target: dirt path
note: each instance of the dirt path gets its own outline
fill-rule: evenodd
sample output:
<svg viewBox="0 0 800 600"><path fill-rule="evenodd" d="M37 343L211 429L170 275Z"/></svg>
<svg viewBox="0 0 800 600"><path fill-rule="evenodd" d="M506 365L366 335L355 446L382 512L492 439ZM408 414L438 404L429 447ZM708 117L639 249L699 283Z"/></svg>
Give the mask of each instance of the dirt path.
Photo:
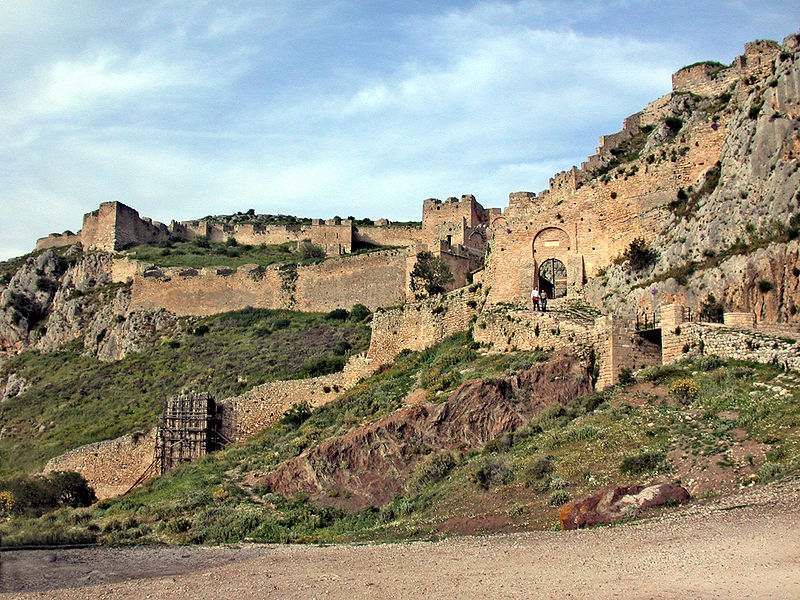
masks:
<svg viewBox="0 0 800 600"><path fill-rule="evenodd" d="M630 525L573 532L540 532L489 537L453 538L445 541L357 546L247 546L240 548L176 548L148 547L0 553L2 598L123 599L168 598L172 599L339 598L349 600L364 598L650 598L665 599L706 598L800 598L800 480L755 489L680 509L657 519Z"/></svg>

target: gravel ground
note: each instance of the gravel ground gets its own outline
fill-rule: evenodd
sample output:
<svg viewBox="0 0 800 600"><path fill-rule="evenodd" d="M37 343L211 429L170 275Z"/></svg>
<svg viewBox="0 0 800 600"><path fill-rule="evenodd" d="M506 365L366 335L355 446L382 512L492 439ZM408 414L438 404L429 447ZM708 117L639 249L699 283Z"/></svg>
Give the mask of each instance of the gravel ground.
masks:
<svg viewBox="0 0 800 600"><path fill-rule="evenodd" d="M536 532L485 537L459 537L437 542L326 546L247 545L240 547L145 547L6 552L0 554L0 597L19 599L44 598L73 599L174 599L339 598L349 600L364 598L514 598L757 599L800 598L800 480L747 489L733 495L678 508L663 516L622 526L567 532Z"/></svg>

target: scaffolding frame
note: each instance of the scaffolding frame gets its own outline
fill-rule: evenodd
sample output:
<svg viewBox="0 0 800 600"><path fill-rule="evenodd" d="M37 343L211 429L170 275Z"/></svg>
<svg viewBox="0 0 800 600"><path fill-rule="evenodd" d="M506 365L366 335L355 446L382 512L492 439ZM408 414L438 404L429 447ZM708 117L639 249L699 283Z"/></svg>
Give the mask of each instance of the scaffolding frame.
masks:
<svg viewBox="0 0 800 600"><path fill-rule="evenodd" d="M157 428L154 464L156 474L160 475L171 472L183 464L194 460L223 447L226 438L221 432L222 427L221 410L210 393L196 393L195 392L171 397L167 399Z"/></svg>

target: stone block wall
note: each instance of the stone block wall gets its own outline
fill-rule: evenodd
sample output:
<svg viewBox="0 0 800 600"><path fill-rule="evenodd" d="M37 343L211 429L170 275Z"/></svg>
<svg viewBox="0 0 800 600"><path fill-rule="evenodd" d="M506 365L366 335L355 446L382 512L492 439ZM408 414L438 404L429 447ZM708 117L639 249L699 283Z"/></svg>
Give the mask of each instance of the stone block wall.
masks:
<svg viewBox="0 0 800 600"><path fill-rule="evenodd" d="M775 363L785 368L800 371L800 344L796 340L776 337L757 330L734 328L723 324L703 323L683 323L679 337L687 352L678 357L708 355L717 355L723 358L733 360L744 360L768 364Z"/></svg>
<svg viewBox="0 0 800 600"><path fill-rule="evenodd" d="M248 307L326 312L338 308L350 309L354 304L361 303L372 309L399 304L405 300L407 257L407 250L392 250L330 260L310 265L291 267L276 265L265 267L247 265L235 270L223 267L196 270L184 268L158 268L128 259L115 259L112 271L113 281L122 282L131 279L131 307L163 308L179 315L201 316Z"/></svg>
<svg viewBox="0 0 800 600"><path fill-rule="evenodd" d="M780 50L778 43L770 40L759 40L745 44L745 53L737 57L728 68L714 63L704 62L681 69L672 76L672 83L673 91L679 92L684 91L706 96L715 96L729 89L737 79L750 76L764 76L771 72L776 58Z"/></svg>
<svg viewBox="0 0 800 600"><path fill-rule="evenodd" d="M35 250L42 250L50 248L54 248L68 246L82 243L81 235L68 233L62 234L54 233L38 239L35 246Z"/></svg>
<svg viewBox="0 0 800 600"><path fill-rule="evenodd" d="M724 313L724 324L689 322L684 320L682 307L676 303L661 308L661 321L663 345L663 363L667 364L688 356L709 355L717 355L725 359L746 360L763 363L775 363L790 369L800 370L800 344L797 338L780 334L788 329L779 325L772 331L769 324L756 324L753 313L737 312Z"/></svg>
<svg viewBox="0 0 800 600"><path fill-rule="evenodd" d="M420 351L431 346L460 331L467 330L483 299L483 293L477 285L470 288L463 288L435 298L416 303L406 304L398 308L376 312L373 317L371 342L367 357L374 365L391 364L398 353L405 349Z"/></svg>
<svg viewBox="0 0 800 600"><path fill-rule="evenodd" d="M154 243L168 239L170 235L169 228L165 225L139 216L137 211L119 202L106 202L101 204L98 210L85 214L81 234L81 242L85 250L93 249L111 252L121 249L129 245L143 243Z"/></svg>
<svg viewBox="0 0 800 600"><path fill-rule="evenodd" d="M79 473L85 477L99 499L117 496L126 492L150 466L154 459L155 441L155 429L145 433L129 434L116 439L99 442L80 447L52 459L46 463L43 472L72 470Z"/></svg>
<svg viewBox="0 0 800 600"><path fill-rule="evenodd" d="M410 246L424 242L425 238L421 227L385 225L386 226L357 226L354 232L353 237L354 242L358 242L376 245L393 246Z"/></svg>

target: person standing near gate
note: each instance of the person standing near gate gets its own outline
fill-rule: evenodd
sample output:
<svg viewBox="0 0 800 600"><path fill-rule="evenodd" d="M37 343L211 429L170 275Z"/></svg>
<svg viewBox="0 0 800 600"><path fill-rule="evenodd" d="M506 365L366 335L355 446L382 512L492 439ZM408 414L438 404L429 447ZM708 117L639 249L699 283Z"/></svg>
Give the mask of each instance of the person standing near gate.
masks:
<svg viewBox="0 0 800 600"><path fill-rule="evenodd" d="M531 293L532 308L534 312L539 310L540 297L540 293L538 288L534 288Z"/></svg>
<svg viewBox="0 0 800 600"><path fill-rule="evenodd" d="M546 290L542 290L540 294L540 297L541 311L546 313L547 301L548 296Z"/></svg>

